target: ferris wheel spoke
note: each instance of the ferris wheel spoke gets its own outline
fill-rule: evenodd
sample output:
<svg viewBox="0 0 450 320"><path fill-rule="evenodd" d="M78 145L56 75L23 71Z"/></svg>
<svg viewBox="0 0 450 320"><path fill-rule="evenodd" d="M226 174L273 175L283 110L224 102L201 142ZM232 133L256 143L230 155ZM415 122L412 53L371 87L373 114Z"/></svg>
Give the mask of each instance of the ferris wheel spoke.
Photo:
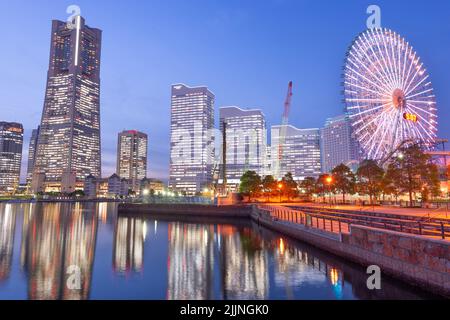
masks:
<svg viewBox="0 0 450 320"><path fill-rule="evenodd" d="M423 62L416 70L416 72L415 72L413 77L412 78L409 82L410 83L407 83L405 91L408 92L410 88L410 87L418 74L422 71L421 68L422 70Z"/></svg>
<svg viewBox="0 0 450 320"><path fill-rule="evenodd" d="M429 77L429 75L424 76L421 80L417 82L413 88L405 92L405 94L406 98L410 98L410 94L414 92L418 87L422 85L422 83L428 79ZM424 87L428 86L428 83L424 85Z"/></svg>
<svg viewBox="0 0 450 320"><path fill-rule="evenodd" d="M388 73L386 73L385 68L381 63L377 54L373 49L371 45L367 45L369 44L373 44L366 36L364 33L364 40L366 41L361 41L361 45L358 44L359 48L357 48L361 51L364 52L364 55L371 65L376 65L368 55L367 52L370 50L378 65L377 69L376 69L378 74L387 81L387 85L384 84L383 87L386 87L387 91L391 91L389 87L393 87L393 83L392 78L390 78ZM362 45L363 47L362 51L361 48Z"/></svg>
<svg viewBox="0 0 450 320"><path fill-rule="evenodd" d="M402 78L401 87L404 88L405 80L406 71L407 67L407 63L406 65L411 50L410 49L408 54L408 48L407 48L406 52L403 53L403 69ZM403 38L403 42L405 41Z"/></svg>
<svg viewBox="0 0 450 320"><path fill-rule="evenodd" d="M379 66L380 73L384 73L383 74L384 79L388 82L390 87L388 91L391 91L393 86L394 86L394 80L389 73L389 72L386 71L387 67L386 60L385 61L383 54L381 57L384 64L382 65L378 55L373 49L373 45L377 45L378 49L378 52L381 52L379 45L372 40L372 41L368 40L366 36L364 36L366 40L366 43L371 43L372 45L367 49L366 47L366 51L369 50L371 51L373 56L375 57ZM374 64L371 59L368 58L371 64Z"/></svg>
<svg viewBox="0 0 450 320"><path fill-rule="evenodd" d="M379 85L375 83L371 80L366 77L357 71L352 68L348 66L346 67L351 71L356 74L361 78L365 80L366 82L371 84L372 86L376 87L380 86ZM388 87L384 86L381 86L387 91L389 90Z"/></svg>
<svg viewBox="0 0 450 320"><path fill-rule="evenodd" d="M406 96L406 99L410 99L415 97L418 96L422 95L426 93L433 92L433 89L431 88L429 89L427 89L423 91L416 93L412 95ZM414 87L413 91L415 89ZM416 86L417 88L417 85ZM411 90L410 91L411 93Z"/></svg>
<svg viewBox="0 0 450 320"><path fill-rule="evenodd" d="M387 45L385 37L381 37L381 39L383 42L384 46L384 50L386 54L386 56L388 63L388 67L390 71L390 72L393 76L395 79L395 73L392 68L393 64L390 58L390 56L387 49ZM399 85L394 81L394 85L397 86Z"/></svg>
<svg viewBox="0 0 450 320"><path fill-rule="evenodd" d="M409 103L407 103L408 107L407 110L411 110L412 114L413 113L417 112L417 111L426 113L432 117L436 117L436 114L427 110L423 108L418 107ZM408 108L413 108L411 109Z"/></svg>
<svg viewBox="0 0 450 320"><path fill-rule="evenodd" d="M412 58L410 57L412 49L411 48L410 53L408 56L409 60L409 65L408 72L404 80L404 83L402 87L405 88L406 84L407 84L412 73L413 67L415 63L416 59L416 53L415 51Z"/></svg>

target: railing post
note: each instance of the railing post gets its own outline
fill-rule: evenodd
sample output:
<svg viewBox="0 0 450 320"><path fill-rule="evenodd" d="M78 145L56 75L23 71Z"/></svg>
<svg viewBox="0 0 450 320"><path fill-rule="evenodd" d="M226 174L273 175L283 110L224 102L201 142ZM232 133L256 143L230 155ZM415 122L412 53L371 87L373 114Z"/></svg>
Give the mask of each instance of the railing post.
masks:
<svg viewBox="0 0 450 320"><path fill-rule="evenodd" d="M445 231L443 222L441 222L441 227L442 239L446 240L445 239Z"/></svg>
<svg viewBox="0 0 450 320"><path fill-rule="evenodd" d="M422 226L420 222L419 223L419 235L422 235Z"/></svg>
<svg viewBox="0 0 450 320"><path fill-rule="evenodd" d="M342 233L341 222L341 220L339 220L338 223L339 229L339 233Z"/></svg>
<svg viewBox="0 0 450 320"><path fill-rule="evenodd" d="M326 231L326 227L325 218L323 218L323 230Z"/></svg>
<svg viewBox="0 0 450 320"><path fill-rule="evenodd" d="M335 221L331 220L330 219L331 227L331 231L333 234L333 222Z"/></svg>

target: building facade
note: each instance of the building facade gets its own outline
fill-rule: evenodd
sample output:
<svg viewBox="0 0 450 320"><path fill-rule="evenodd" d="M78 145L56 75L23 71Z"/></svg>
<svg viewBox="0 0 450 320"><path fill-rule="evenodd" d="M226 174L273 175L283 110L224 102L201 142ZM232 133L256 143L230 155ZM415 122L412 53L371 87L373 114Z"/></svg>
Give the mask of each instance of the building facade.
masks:
<svg viewBox="0 0 450 320"><path fill-rule="evenodd" d="M233 106L231 107L224 107L220 108L220 129L222 136L225 129L226 145L226 168L227 184L232 187L238 185L243 174L247 171L251 170L256 172L262 176L265 174L266 150L267 142L265 117L262 111L258 109L246 110Z"/></svg>
<svg viewBox="0 0 450 320"><path fill-rule="evenodd" d="M290 125L287 126L285 140L281 154L281 160L277 155L279 154L280 134L282 126L278 125L271 128L272 168L280 167L279 176L274 178L280 179L288 172L292 173L295 180L300 181L307 177L318 177L321 173L321 160L320 137L320 129L299 129Z"/></svg>
<svg viewBox="0 0 450 320"><path fill-rule="evenodd" d="M30 186L31 184L34 168L36 153L37 142L40 128L38 125L38 128L32 130L32 134L29 143L28 154L27 173L26 182L27 180L27 185Z"/></svg>
<svg viewBox="0 0 450 320"><path fill-rule="evenodd" d="M359 146L352 133L352 128L350 120L347 115L342 115L337 117L327 119L325 126L321 130L322 165L322 168L325 173L329 173L337 166L341 164L348 164L352 162L361 160L361 154Z"/></svg>
<svg viewBox="0 0 450 320"><path fill-rule="evenodd" d="M189 87L182 84L172 85L171 112L171 134L170 159L169 188L173 191L188 195L193 195L200 192L212 183L212 177L214 157L214 107L215 95L205 87Z"/></svg>
<svg viewBox="0 0 450 320"><path fill-rule="evenodd" d="M18 123L6 122L0 122L0 194L10 194L15 192L19 185L22 155L23 139L24 130L22 125Z"/></svg>
<svg viewBox="0 0 450 320"><path fill-rule="evenodd" d="M102 32L98 29L88 27L81 16L76 16L75 21L76 27L69 26L66 22L53 20L52 28L50 58L45 98L37 146L33 177L44 176L45 190L50 191L72 190L74 186L62 186L63 181L68 182L76 181L80 185L88 175L100 176L101 170L100 125L100 61ZM34 188L41 187L33 183Z"/></svg>
<svg viewBox="0 0 450 320"><path fill-rule="evenodd" d="M118 136L117 157L117 174L122 178L129 180L132 186L133 191L138 192L140 191L140 181L146 177L147 173L147 160L148 138L146 134L135 130L122 131Z"/></svg>

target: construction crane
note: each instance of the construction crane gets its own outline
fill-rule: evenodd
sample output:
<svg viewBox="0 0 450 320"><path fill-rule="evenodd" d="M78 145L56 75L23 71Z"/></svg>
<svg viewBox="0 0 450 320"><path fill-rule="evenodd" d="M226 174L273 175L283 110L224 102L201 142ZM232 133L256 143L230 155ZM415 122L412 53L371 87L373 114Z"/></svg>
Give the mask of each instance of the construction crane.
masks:
<svg viewBox="0 0 450 320"><path fill-rule="evenodd" d="M289 114L290 112L293 93L293 83L291 80L288 85L288 89L287 94L284 105L284 111L282 117L282 124L280 130L279 136L278 155L277 154L278 160L275 165L274 172L275 177L277 180L280 176L281 166L281 162L283 158L283 148L285 143L286 137L287 127L289 123Z"/></svg>

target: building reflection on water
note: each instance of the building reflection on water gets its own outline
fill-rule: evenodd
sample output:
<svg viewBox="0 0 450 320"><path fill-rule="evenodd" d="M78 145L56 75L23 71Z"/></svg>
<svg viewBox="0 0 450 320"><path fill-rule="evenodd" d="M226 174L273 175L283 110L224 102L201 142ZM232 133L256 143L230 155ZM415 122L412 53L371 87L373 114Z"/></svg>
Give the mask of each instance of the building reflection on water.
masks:
<svg viewBox="0 0 450 320"><path fill-rule="evenodd" d="M59 204L41 205L35 211L31 206L28 212L24 212L21 257L22 266L28 275L29 286L28 291L30 299L88 299L90 290L98 223L94 206L83 207L79 204ZM72 289L67 284L71 274L67 272L71 266L76 266L80 272L81 288Z"/></svg>
<svg viewBox="0 0 450 320"><path fill-rule="evenodd" d="M138 272L142 271L144 256L144 244L147 226L143 218L125 217L120 216L117 220L114 236L113 263L114 270L119 273L126 273L130 271Z"/></svg>
<svg viewBox="0 0 450 320"><path fill-rule="evenodd" d="M14 238L14 233L16 221L16 211L11 204L6 204L4 208L3 214L0 214L0 282L6 280L9 276L11 269L12 258L13 254Z"/></svg>
<svg viewBox="0 0 450 320"><path fill-rule="evenodd" d="M170 223L168 227L168 277L167 300L182 300L191 299L196 300L213 299L213 279L214 257L214 226L178 223Z"/></svg>

